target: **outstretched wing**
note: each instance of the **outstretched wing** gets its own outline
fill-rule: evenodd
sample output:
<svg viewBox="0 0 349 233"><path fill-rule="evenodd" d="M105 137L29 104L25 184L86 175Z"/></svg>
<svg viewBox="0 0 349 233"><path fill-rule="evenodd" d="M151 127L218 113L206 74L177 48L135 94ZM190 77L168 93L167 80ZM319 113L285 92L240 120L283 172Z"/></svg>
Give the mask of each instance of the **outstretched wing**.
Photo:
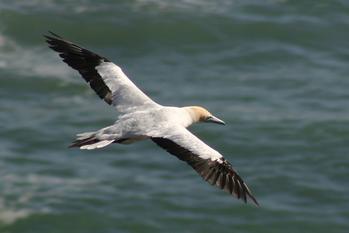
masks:
<svg viewBox="0 0 349 233"><path fill-rule="evenodd" d="M158 145L181 160L186 162L206 181L212 185L215 185L231 194L236 196L238 199L242 198L246 204L248 198L254 202L258 206L258 202L252 194L248 187L229 162L219 153L200 140L186 129L182 128L183 129L173 130L167 135L152 137L152 140Z"/></svg>
<svg viewBox="0 0 349 233"><path fill-rule="evenodd" d="M96 92L98 96L110 105L115 106L118 111L122 113L128 112L139 107L150 107L150 105L158 105L146 95L131 81L128 78L123 72L120 67L116 65L107 59L64 39L52 32L51 35L45 35L50 48L59 53L59 56L64 59L62 60L71 67L79 72L84 79L89 83L92 89Z"/></svg>

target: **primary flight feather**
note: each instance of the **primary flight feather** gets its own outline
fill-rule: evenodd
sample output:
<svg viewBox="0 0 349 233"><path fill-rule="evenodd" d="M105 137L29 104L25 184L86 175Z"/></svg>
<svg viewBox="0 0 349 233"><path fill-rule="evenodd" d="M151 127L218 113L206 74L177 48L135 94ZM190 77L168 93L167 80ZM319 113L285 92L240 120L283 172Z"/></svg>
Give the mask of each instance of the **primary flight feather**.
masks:
<svg viewBox="0 0 349 233"><path fill-rule="evenodd" d="M145 139L150 139L158 145L181 160L187 162L205 180L212 185L215 185L245 202L249 199L258 204L248 187L229 162L218 152L210 147L186 129L195 122L209 122L223 124L225 123L213 115L203 107L196 106L182 107L175 107L163 106L153 101L138 88L123 72L120 67L105 58L79 46L52 33L45 36L50 48L57 52L64 62L74 69L78 71L85 80L97 94L101 98L108 104L114 106L120 115L114 124L96 131L78 134L76 139L70 147L77 147L90 150L104 147L112 143L126 144Z"/></svg>

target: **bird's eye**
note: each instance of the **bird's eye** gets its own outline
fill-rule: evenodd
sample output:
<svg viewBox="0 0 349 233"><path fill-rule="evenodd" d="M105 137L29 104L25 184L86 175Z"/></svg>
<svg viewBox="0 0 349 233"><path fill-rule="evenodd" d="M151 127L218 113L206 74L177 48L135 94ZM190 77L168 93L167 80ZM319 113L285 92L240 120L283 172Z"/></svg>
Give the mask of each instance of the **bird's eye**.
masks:
<svg viewBox="0 0 349 233"><path fill-rule="evenodd" d="M207 122L208 121L212 119L212 116L207 116L209 117L206 117Z"/></svg>

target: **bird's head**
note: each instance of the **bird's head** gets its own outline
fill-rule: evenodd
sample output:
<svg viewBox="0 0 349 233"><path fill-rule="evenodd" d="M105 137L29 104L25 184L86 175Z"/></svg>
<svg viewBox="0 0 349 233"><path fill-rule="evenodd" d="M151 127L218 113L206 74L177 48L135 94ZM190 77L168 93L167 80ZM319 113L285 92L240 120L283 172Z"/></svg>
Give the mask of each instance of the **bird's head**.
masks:
<svg viewBox="0 0 349 233"><path fill-rule="evenodd" d="M225 125L225 122L216 117L209 112L209 111L202 107L198 106L191 106L189 107L185 107L188 109L191 116L193 120L193 123L200 122L207 122L219 124Z"/></svg>

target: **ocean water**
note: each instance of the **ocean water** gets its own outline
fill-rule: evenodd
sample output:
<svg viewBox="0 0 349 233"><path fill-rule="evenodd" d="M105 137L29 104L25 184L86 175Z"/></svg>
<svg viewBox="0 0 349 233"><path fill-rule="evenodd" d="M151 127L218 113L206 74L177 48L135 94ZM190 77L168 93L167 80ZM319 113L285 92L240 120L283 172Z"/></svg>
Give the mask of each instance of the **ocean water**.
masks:
<svg viewBox="0 0 349 233"><path fill-rule="evenodd" d="M265 232L332 233L349 232L349 40L349 2L344 0L324 1L258 0L143 0L103 1L81 0L77 1L57 0L0 0L0 233L35 233L40 232L63 233L174 232L237 232L242 233ZM67 148L77 133L99 129L112 123L117 115L116 111L104 103L91 91L78 74L63 63L55 53L48 48L42 36L50 30L106 57L120 65L128 76L146 93L162 105L202 105L227 122L226 126L203 124L192 126L191 130L208 144L225 155L252 190L261 206L246 204L207 184L188 166L149 141L128 145L113 145L101 150L83 151Z"/></svg>

